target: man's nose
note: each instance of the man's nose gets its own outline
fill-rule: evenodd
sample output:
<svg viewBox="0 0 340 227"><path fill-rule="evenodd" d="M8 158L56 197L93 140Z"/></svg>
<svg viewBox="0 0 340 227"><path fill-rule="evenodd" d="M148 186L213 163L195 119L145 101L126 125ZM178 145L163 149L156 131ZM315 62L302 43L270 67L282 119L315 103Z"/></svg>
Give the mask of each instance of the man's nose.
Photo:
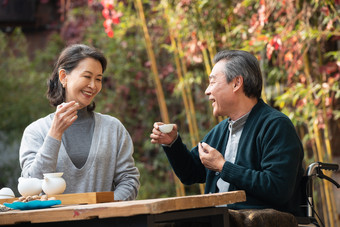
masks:
<svg viewBox="0 0 340 227"><path fill-rule="evenodd" d="M207 95L210 95L211 94L210 87L211 86L208 86L205 91L206 96Z"/></svg>

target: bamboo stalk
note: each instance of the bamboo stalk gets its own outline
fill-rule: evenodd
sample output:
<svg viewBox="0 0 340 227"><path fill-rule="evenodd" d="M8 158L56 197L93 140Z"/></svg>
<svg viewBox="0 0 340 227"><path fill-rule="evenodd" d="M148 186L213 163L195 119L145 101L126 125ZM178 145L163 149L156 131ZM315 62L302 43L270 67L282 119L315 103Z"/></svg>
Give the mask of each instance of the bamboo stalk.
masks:
<svg viewBox="0 0 340 227"><path fill-rule="evenodd" d="M261 54L261 58L259 62L261 71L262 73L262 78L263 80L261 96L264 102L267 103L267 97L265 92L266 88L266 76L264 74L265 70L264 69L264 60L266 57L266 51L264 50L262 50L260 54ZM279 95L279 91L278 89L278 93Z"/></svg>
<svg viewBox="0 0 340 227"><path fill-rule="evenodd" d="M182 94L183 100L186 104L185 106L187 118L188 119L189 129L192 145L193 147L196 146L199 140L198 130L197 123L195 115L195 111L192 99L191 92L192 91L189 92L190 89L184 89L188 86L184 83L183 77L181 73L180 67L179 60L175 52L176 64L177 69L177 73L179 77L182 82ZM204 194L204 188L203 184L199 184L199 187L201 194ZM175 43L175 41L173 37L172 36L171 40L173 41L170 41ZM186 69L183 69L184 73L186 72ZM183 61L182 63L182 68L183 66Z"/></svg>
<svg viewBox="0 0 340 227"><path fill-rule="evenodd" d="M186 85L185 81L183 77L183 73L185 75L187 71L183 58L180 57L183 56L181 41L177 35L177 43L175 38L174 33L171 28L168 15L169 15L168 3L167 5L166 3L164 16L167 22L169 29L169 35L171 42L172 48L174 52L174 56L177 74L179 81L182 97L185 109L186 116L188 121L188 125L191 141L192 146L196 146L199 140L199 136L195 111L190 87ZM204 188L203 188L200 183L200 189L202 195L204 192Z"/></svg>
<svg viewBox="0 0 340 227"><path fill-rule="evenodd" d="M328 226L334 227L334 223L330 220L334 220L332 207L330 205L331 203L329 193L329 185L328 181L324 181L326 182L323 182L324 189L326 200L326 204L328 208L329 212L326 212L324 210L324 216L326 216L329 218L324 218L327 227ZM315 136L315 140L317 148L318 157L320 161L320 162L324 162L323 154L324 152L321 142L320 135L318 127L318 121L314 119L313 126Z"/></svg>
<svg viewBox="0 0 340 227"><path fill-rule="evenodd" d="M319 180L319 184L318 184L319 186L321 198L320 200L322 209L323 211L323 218L325 226L325 227L329 227L330 226L329 222L330 223L327 210L327 206L321 201L326 201L326 197L325 194L326 196L325 187L325 182L321 180Z"/></svg>
<svg viewBox="0 0 340 227"><path fill-rule="evenodd" d="M313 143L312 145L312 149L313 153L314 161L319 161L317 152L316 143ZM320 191L321 199L319 200L323 201L324 200L323 198L324 196L322 192L323 192L321 183L318 184ZM317 201L315 201L315 198L314 194L312 195L315 202L314 203L313 206L314 206L314 210L316 211L320 210L318 209L318 205ZM321 202L321 207L323 215L326 211L324 205L323 207ZM310 133L314 135L313 131L314 131L312 126L312 129L309 129ZM314 185L313 186L314 188Z"/></svg>
<svg viewBox="0 0 340 227"><path fill-rule="evenodd" d="M212 32L207 32L207 34L208 34L210 38L210 42L208 42L208 49L210 57L210 61L213 62L213 59L217 52L216 49L215 41L214 36Z"/></svg>
<svg viewBox="0 0 340 227"><path fill-rule="evenodd" d="M169 27L169 34L171 42L172 47L174 52L174 56L177 74L179 81L182 97L185 109L186 116L188 121L189 132L191 140L192 145L193 147L196 143L194 136L194 132L192 123L192 119L189 106L187 94L184 87L185 87L184 81L183 79L181 67L180 62L178 55L178 50L176 46L176 42L173 35L173 34ZM168 23L169 24L167 16L166 17L167 13L165 13L165 16Z"/></svg>
<svg viewBox="0 0 340 227"><path fill-rule="evenodd" d="M307 85L311 85L312 84L312 80L310 72L309 59L308 60L307 50L305 50L303 56L304 66L305 64L304 70L306 77L306 79Z"/></svg>
<svg viewBox="0 0 340 227"><path fill-rule="evenodd" d="M202 48L202 53L204 62L207 75L210 75L212 68L211 64L209 59L210 59L206 49L204 48ZM200 40L203 41L204 39L203 35L201 31L199 31L198 34Z"/></svg>
<svg viewBox="0 0 340 227"><path fill-rule="evenodd" d="M168 123L170 122L166 105L163 91L158 74L157 66L155 57L152 46L151 40L149 35L145 17L143 7L141 0L135 0L134 2L143 28L144 36L146 44L147 53L149 58L151 62L151 66L153 74L154 81L156 86L156 94L160 109L162 120L163 122ZM174 173L174 178L176 186L176 195L179 196L184 196L185 194L184 187L183 185L175 174Z"/></svg>
<svg viewBox="0 0 340 227"><path fill-rule="evenodd" d="M194 104L191 90L189 86L185 86L187 94L188 94L189 105L189 109L191 114L193 126L193 131L195 140L193 146L196 146L200 139L199 134L196 116ZM178 47L179 55L181 60L181 64L183 71L184 75L186 75L187 71L187 69L183 58L180 57L183 56L183 50L180 38L178 36L177 38L178 42ZM204 194L204 184L199 184L199 187L201 194Z"/></svg>
<svg viewBox="0 0 340 227"><path fill-rule="evenodd" d="M337 214L337 208L335 203L334 192L333 187L331 183L327 181L326 183L329 185L328 188L329 189L328 192L330 198L331 204L330 204L333 218L329 220L332 224L332 226L339 226L339 218ZM331 174L327 174L327 173L325 174L329 176Z"/></svg>
<svg viewBox="0 0 340 227"><path fill-rule="evenodd" d="M149 58L151 62L151 67L153 74L154 81L156 86L156 94L160 109L162 119L165 123L169 123L169 118L167 109L166 105L163 91L158 74L158 70L157 68L155 56L153 50L151 41L146 23L143 7L141 1L142 0L135 0L135 5L138 10L138 12L141 22L144 34L144 36L146 44L147 53Z"/></svg>
<svg viewBox="0 0 340 227"><path fill-rule="evenodd" d="M324 131L324 137L326 148L328 158L327 160L328 162L332 162L332 151L329 136L329 122L327 116L325 100L326 97L328 97L328 94L324 94L326 95L322 96L322 103L323 117L325 126ZM333 218L335 218L330 221L334 220L336 226L340 226L339 222L339 218L337 214L337 208L335 202L334 195L334 191L332 186L330 182L327 182L329 190L328 193L330 198L331 204L329 204L331 208L330 212L332 212ZM332 176L332 172L331 171L327 171L326 175L330 177ZM332 221L333 225L335 224Z"/></svg>
<svg viewBox="0 0 340 227"><path fill-rule="evenodd" d="M204 61L207 74L207 75L211 75L210 74L212 70L212 67L210 59L209 54L206 48L202 48L202 52ZM201 41L206 40L203 35L202 31L200 31L198 32L199 38ZM219 122L223 121L223 117L222 116L218 116L218 120ZM217 123L215 119L214 117L214 120L215 124ZM210 107L211 109L211 106Z"/></svg>
<svg viewBox="0 0 340 227"><path fill-rule="evenodd" d="M323 131L323 135L324 141L326 148L327 158L327 162L331 163L333 159L332 156L332 151L329 136L329 122L327 117L326 104L326 100L329 96L329 92L324 92L324 95L322 95L322 114L324 122L325 127ZM328 189L327 194L329 195L330 199L330 204L328 204L330 208L330 211L332 218L330 218L331 225L333 225L340 226L339 222L339 218L337 214L337 209L334 198L334 193L333 188L331 183L327 181ZM323 57L321 53L321 48L320 43L317 43L318 59L319 65L323 65ZM326 171L325 175L329 177L333 176L331 171ZM320 76L319 80L322 81L323 76L321 73Z"/></svg>
<svg viewBox="0 0 340 227"><path fill-rule="evenodd" d="M200 139L199 134L196 116L195 106L194 105L192 93L190 87L185 85L184 83L184 87L186 92L188 96L188 100L190 113L192 119L193 129L194 134L195 142L193 145L194 147L198 143ZM179 56L183 56L183 50L180 38L178 37L177 36L178 44L178 52ZM185 75L187 74L187 70L184 59L180 57L181 61L182 71L183 69L183 74Z"/></svg>
<svg viewBox="0 0 340 227"><path fill-rule="evenodd" d="M326 149L328 157L328 161L332 162L332 151L329 136L329 123L328 121L326 107L325 100L326 96L328 99L328 94L326 94L322 96L322 103L323 119L325 123L324 125L325 125L324 133Z"/></svg>
<svg viewBox="0 0 340 227"><path fill-rule="evenodd" d="M322 203L322 207L327 206L328 210L328 212L324 211L324 216L326 216L329 218L324 218L326 225L326 226L330 226L333 227L335 224L331 221L335 219L333 216L334 216L332 205L331 198L329 191L329 182L327 181L323 183L325 195L325 200L323 199ZM315 137L315 140L317 148L318 159L322 162L324 161L323 157L325 153L324 149L323 148L319 131L317 123L316 113L314 111L313 116L313 120L314 118L313 125L313 129ZM307 84L310 85L312 84L312 78L310 72L310 66L308 57L307 53L307 49L305 50L304 51L303 57L305 68L304 66L304 71L306 75L307 80ZM313 96L311 93L311 97ZM310 99L313 100L313 98ZM323 203L325 202L326 204Z"/></svg>

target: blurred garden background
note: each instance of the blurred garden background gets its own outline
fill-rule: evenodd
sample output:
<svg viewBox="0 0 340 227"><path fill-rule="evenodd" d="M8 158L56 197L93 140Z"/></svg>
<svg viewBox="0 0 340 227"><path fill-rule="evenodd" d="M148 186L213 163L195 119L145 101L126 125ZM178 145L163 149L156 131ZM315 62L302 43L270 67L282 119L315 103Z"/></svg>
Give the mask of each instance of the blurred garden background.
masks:
<svg viewBox="0 0 340 227"><path fill-rule="evenodd" d="M133 139L135 150L134 157L141 174L141 186L138 199L145 199L186 195L202 193L203 185L183 186L174 175L161 147L150 143L149 136L155 121L176 123L188 147L194 146L208 131L222 119L213 117L210 103L204 93L206 88L214 54L223 49L241 49L253 53L259 60L264 78L263 98L267 103L283 112L293 121L304 145L306 166L315 161L340 163L340 91L339 87L340 69L340 0L214 0L68 0L0 0L0 187L10 187L17 192L17 180L20 175L18 153L22 132L29 123L54 111L49 105L45 95L47 79L60 52L67 44L82 43L94 46L102 50L108 60L102 92L96 97L97 111L117 117L125 126ZM326 181L317 180L315 184L315 199L317 211L324 220L326 226L339 226L340 200L339 190ZM324 172L340 182L339 173Z"/></svg>

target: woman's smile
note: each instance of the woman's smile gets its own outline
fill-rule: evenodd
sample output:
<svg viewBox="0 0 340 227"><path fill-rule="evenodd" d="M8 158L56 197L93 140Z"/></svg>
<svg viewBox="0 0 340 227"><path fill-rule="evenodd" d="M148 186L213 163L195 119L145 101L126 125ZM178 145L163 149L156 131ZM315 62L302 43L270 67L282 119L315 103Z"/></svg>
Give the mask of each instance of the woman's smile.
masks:
<svg viewBox="0 0 340 227"><path fill-rule="evenodd" d="M85 97L90 98L92 97L93 93L91 92L86 91L82 91L82 93L83 93Z"/></svg>
<svg viewBox="0 0 340 227"><path fill-rule="evenodd" d="M93 99L100 91L102 87L102 67L100 62L94 59L90 58L86 58L79 62L78 66L70 73L66 75L66 84L65 88L66 94L66 102L72 101L76 101L80 104L80 108L90 105Z"/></svg>

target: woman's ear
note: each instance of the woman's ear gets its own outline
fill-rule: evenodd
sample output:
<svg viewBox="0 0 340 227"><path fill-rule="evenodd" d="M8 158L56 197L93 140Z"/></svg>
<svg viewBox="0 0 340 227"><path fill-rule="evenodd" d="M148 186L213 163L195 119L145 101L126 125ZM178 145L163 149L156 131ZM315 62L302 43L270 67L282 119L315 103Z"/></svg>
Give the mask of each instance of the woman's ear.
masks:
<svg viewBox="0 0 340 227"><path fill-rule="evenodd" d="M65 88L67 84L67 75L65 70L64 69L60 69L59 72L59 80L63 87Z"/></svg>

